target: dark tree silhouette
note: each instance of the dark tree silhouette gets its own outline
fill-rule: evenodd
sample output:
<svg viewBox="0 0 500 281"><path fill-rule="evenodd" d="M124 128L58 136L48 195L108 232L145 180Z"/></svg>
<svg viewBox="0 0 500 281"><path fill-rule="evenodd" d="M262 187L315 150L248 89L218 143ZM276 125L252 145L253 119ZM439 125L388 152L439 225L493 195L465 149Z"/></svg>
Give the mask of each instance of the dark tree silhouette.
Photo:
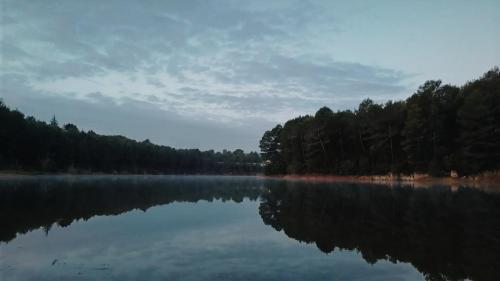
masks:
<svg viewBox="0 0 500 281"><path fill-rule="evenodd" d="M264 161L268 164L265 172L268 174L277 174L284 173L284 164L281 153L282 149L279 137L281 133L282 127L281 125L278 125L270 131L266 131L260 142L261 156Z"/></svg>
<svg viewBox="0 0 500 281"><path fill-rule="evenodd" d="M328 107L323 107L313 116L302 116L288 121L273 137L280 146L280 151L276 150L273 157L284 160L279 162L268 160L266 168L267 173L281 174L288 173L301 174L305 173L360 174L410 173L417 172L429 173L436 176L448 175L453 169L463 174L473 174L485 171L495 171L500 169L500 72L498 68L494 68L477 80L471 82L460 88L450 85L442 85L441 81L426 81L414 94L404 101L390 101L384 104L378 104L369 99L364 100L354 112L349 110L333 112ZM261 143L269 143L269 130L264 136ZM267 146L261 146L263 155L267 155Z"/></svg>
<svg viewBox="0 0 500 281"><path fill-rule="evenodd" d="M26 117L19 111L10 109L0 100L0 169L52 172L76 172L89 173L93 172L116 173L212 174L255 174L261 170L261 160L257 152L244 153L240 148L233 152L226 150L221 152L207 151L201 151L197 149L176 149L166 146L155 145L148 140L140 142L121 136L106 136L97 134L92 131L85 132L80 130L73 124L66 124L60 128L54 115L49 125L32 117Z"/></svg>

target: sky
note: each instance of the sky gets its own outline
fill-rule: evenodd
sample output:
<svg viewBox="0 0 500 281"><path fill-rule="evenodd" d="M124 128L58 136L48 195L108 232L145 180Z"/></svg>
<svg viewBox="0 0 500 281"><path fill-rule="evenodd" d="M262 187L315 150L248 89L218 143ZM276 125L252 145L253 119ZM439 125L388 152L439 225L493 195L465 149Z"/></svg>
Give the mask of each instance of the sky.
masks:
<svg viewBox="0 0 500 281"><path fill-rule="evenodd" d="M494 66L500 65L500 0L468 1L459 0L405 1L310 1L306 0L288 1L192 1L188 0L170 1L54 1L0 0L1 25L0 30L0 98L9 106L47 122L54 114L60 124L73 123L81 129L109 135L123 135L138 140L150 139L154 143L181 148L258 150L258 143L265 130L296 116L315 113L323 105L335 110L355 109L360 101L368 97L378 102L403 99L411 95L425 80L434 79L458 85L479 77Z"/></svg>

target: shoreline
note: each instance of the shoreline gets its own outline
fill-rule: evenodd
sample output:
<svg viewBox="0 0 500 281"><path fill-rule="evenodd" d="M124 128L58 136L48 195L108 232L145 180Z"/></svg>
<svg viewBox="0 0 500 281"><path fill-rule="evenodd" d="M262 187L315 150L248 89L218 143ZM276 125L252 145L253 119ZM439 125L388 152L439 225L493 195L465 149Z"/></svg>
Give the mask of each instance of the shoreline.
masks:
<svg viewBox="0 0 500 281"><path fill-rule="evenodd" d="M263 176L263 174L222 174L200 173L185 174L175 173L114 173L92 172L50 172L28 171L2 170L0 170L0 177L6 177L27 176L25 177L34 176Z"/></svg>
<svg viewBox="0 0 500 281"><path fill-rule="evenodd" d="M440 184L463 183L495 183L500 185L500 172L488 172L475 175L459 177L452 177L448 176L442 177L436 177L425 174L401 175L346 175L320 174L297 174L275 175L265 175L261 173L251 174L230 174L194 173L190 174L168 173L110 173L82 171L74 172L53 172L33 171L11 170L0 170L0 177L3 176L108 176L112 175L119 176L150 176L180 175L193 176L197 175L230 176L253 176L267 178L290 180L322 181L337 182L370 182L393 183L429 183Z"/></svg>
<svg viewBox="0 0 500 281"><path fill-rule="evenodd" d="M439 185L449 186L455 189L461 186L465 186L477 188L484 190L492 190L500 193L500 172L489 172L467 177L435 177L425 174L416 174L409 176L379 175L361 175L357 176L337 175L311 174L297 175L299 174L283 175L265 175L260 173L256 174L205 174L201 173L195 174L164 174L110 173L93 172L85 173L70 173L66 172L54 173L35 171L0 170L0 178L19 177L46 176L59 176L63 177L80 176L177 176L247 176L268 179L277 179L293 181L353 183L362 183L383 184L391 186L396 185L405 185L415 187L427 187Z"/></svg>
<svg viewBox="0 0 500 281"><path fill-rule="evenodd" d="M478 175L466 177L433 177L428 175L406 176L378 175L347 176L339 175L317 175L313 174L299 175L267 175L262 177L274 179L280 179L294 181L325 182L350 183L366 183L391 185L405 185L415 187L429 187L439 185L449 186L453 189L457 189L461 186L465 186L472 187L484 190L500 192L500 175L498 173L486 173Z"/></svg>

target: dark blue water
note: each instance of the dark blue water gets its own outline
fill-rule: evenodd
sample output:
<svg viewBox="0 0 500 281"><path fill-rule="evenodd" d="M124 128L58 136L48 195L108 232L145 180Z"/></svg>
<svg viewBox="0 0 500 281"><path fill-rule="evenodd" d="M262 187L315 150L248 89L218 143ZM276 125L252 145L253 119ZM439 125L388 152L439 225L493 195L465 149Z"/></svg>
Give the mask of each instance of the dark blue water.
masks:
<svg viewBox="0 0 500 281"><path fill-rule="evenodd" d="M445 186L424 188L359 184L319 183L273 180L250 177L187 177L182 176L126 177L95 176L91 177L51 177L9 178L0 180L0 280L337 280L500 280L500 195L462 186L453 189Z"/></svg>

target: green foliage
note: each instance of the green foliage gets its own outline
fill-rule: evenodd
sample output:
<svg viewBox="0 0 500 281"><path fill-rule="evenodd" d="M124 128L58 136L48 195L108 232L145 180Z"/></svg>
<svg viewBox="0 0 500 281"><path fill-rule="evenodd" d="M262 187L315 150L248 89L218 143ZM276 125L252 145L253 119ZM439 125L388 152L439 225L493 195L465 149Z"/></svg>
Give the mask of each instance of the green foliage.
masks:
<svg viewBox="0 0 500 281"><path fill-rule="evenodd" d="M283 159L281 153L282 149L280 141L280 137L282 129L282 125L278 125L270 131L265 132L260 142L261 155L262 159L266 163L265 174L281 174L285 172L284 168L285 168Z"/></svg>
<svg viewBox="0 0 500 281"><path fill-rule="evenodd" d="M32 117L26 117L18 111L10 109L0 100L0 169L30 170L52 172L64 172L71 171L115 173L126 173L207 174L254 174L261 171L261 161L257 152L245 153L239 148L233 152L225 150L221 152L207 151L201 151L197 149L176 149L166 146L155 145L148 140L140 142L121 136L106 136L97 134L92 131L85 132L79 130L74 124L66 124L60 129L54 115L49 125Z"/></svg>
<svg viewBox="0 0 500 281"><path fill-rule="evenodd" d="M299 117L286 122L279 134L281 151L276 152L283 161L279 163L281 169L267 166L270 172L299 174L303 173L364 174L404 173L421 172L439 176L449 174L451 170L457 170L464 174L477 173L483 171L500 169L500 71L496 67L479 79L469 83L461 88L449 85L442 85L441 81L427 81L410 97L404 101L390 101L384 104L378 104L369 99L362 101L356 111L342 111L334 112L326 107L321 108L314 116Z"/></svg>
<svg viewBox="0 0 500 281"><path fill-rule="evenodd" d="M486 170L496 170L500 169L500 72L497 67L488 72L480 79L467 84L461 89L465 96L463 105L459 110L460 139L461 149L462 167L466 173L475 173Z"/></svg>

